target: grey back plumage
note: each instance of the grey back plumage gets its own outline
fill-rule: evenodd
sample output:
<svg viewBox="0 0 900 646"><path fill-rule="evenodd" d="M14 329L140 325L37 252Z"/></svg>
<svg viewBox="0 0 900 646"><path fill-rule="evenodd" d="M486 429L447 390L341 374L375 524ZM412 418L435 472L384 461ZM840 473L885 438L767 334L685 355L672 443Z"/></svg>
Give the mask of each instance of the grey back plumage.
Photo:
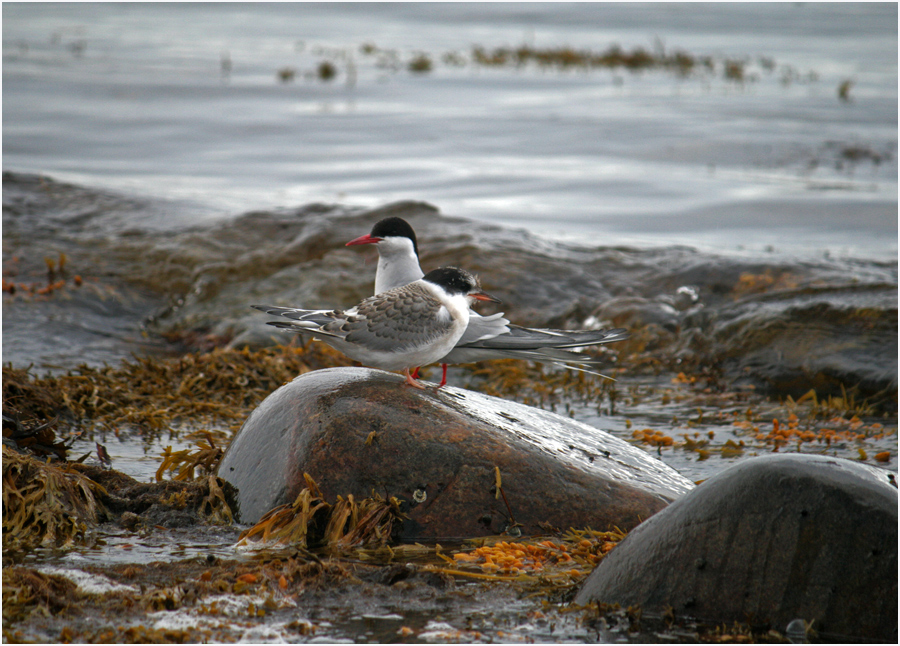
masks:
<svg viewBox="0 0 900 646"><path fill-rule="evenodd" d="M346 320L335 320L325 325L324 331L340 336L350 343L361 344L374 350L399 351L421 347L446 334L453 324L451 317L439 300L422 283L411 283L405 286L365 299L358 306L342 313Z"/></svg>
<svg viewBox="0 0 900 646"><path fill-rule="evenodd" d="M291 319L296 322L270 321L269 325L302 333L332 337L356 345L363 346L372 351L401 352L425 346L448 333L454 322L446 308L430 289L420 282L414 282L365 299L356 306L345 310L310 310L269 306L251 306L267 313Z"/></svg>

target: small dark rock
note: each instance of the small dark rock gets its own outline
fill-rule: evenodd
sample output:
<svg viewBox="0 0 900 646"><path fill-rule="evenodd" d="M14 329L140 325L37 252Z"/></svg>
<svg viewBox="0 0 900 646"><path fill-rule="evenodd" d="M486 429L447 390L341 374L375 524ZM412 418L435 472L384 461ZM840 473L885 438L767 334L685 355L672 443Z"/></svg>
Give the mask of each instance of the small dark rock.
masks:
<svg viewBox="0 0 900 646"><path fill-rule="evenodd" d="M119 519L119 523L122 527L131 531L134 531L140 523L140 518L137 514L127 511L122 513Z"/></svg>
<svg viewBox="0 0 900 646"><path fill-rule="evenodd" d="M139 517L142 522L148 525L164 527L170 529L174 529L191 527L199 523L200 519L197 513L184 510L178 510L166 505L158 504L154 504L142 513Z"/></svg>
<svg viewBox="0 0 900 646"><path fill-rule="evenodd" d="M411 564L405 563L403 564L397 563L375 571L366 579L384 585L390 585L409 578L415 571L415 567Z"/></svg>
<svg viewBox="0 0 900 646"><path fill-rule="evenodd" d="M408 563L397 563L375 569L366 574L360 574L359 579L383 585L392 586L402 583L412 586L423 585L443 590L454 587L454 583L451 577L443 573L424 571L415 565Z"/></svg>

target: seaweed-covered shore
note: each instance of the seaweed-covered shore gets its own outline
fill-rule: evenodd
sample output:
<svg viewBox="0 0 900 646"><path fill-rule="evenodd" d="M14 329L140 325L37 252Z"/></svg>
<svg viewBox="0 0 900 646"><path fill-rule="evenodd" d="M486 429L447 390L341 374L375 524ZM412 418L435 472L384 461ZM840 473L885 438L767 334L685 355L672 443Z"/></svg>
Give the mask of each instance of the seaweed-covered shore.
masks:
<svg viewBox="0 0 900 646"><path fill-rule="evenodd" d="M546 536L523 539L503 536L450 545L401 545L391 542L390 520L397 512L388 501L322 500L311 480L306 498L280 509L252 528L232 524L228 486L212 474L225 446L248 412L281 383L306 370L347 364L347 360L320 343L249 350L222 348L167 358L143 358L100 369L86 367L63 374L38 376L27 370L4 367L4 634L8 641L229 641L254 635L279 635L287 639L328 638L467 641L535 638L593 640L619 634L641 640L658 630L677 640L782 640L783 634L743 626L703 627L672 617L642 616L637 609L575 608L567 603L576 586L625 534L584 528L549 529ZM709 474L749 456L778 451L821 453L890 466L895 459L896 421L857 402L814 396L776 401L744 389L728 391L703 374L673 373L646 367L646 355L620 350L614 382L570 371L554 371L515 362L488 362L459 371L468 387L569 412L588 405L624 420L619 435L672 463L708 464ZM102 431L160 447L159 440L182 434L191 441L185 450L158 450L155 482L139 482L115 470L97 439ZM142 556L141 543L155 541L194 544L189 553L158 561ZM90 558L82 565L76 555L119 552L109 565ZM122 551L135 551L134 561L122 560ZM125 384L142 384L139 394Z"/></svg>
<svg viewBox="0 0 900 646"><path fill-rule="evenodd" d="M450 368L449 384L562 413L637 445L693 481L703 481L735 463L772 452L812 453L855 460L897 473L896 354L884 350L896 346L896 262L827 258L805 261L717 256L686 248L582 247L544 241L527 234L441 216L432 205L407 201L372 210L315 205L291 210L249 213L227 221L167 232L125 231L109 220L124 212L135 218L147 205L44 178L7 173L4 177L4 346L13 360L3 368L4 458L4 634L9 641L226 641L275 635L283 639L516 640L608 639L619 634L641 641L660 629L672 640L780 640L785 635L750 625L716 628L620 608L576 609L566 602L572 589L617 542L616 528L551 528L541 537L485 537L481 543L413 546L392 543L390 525L397 516L390 499L321 499L310 486L306 497L276 511L258 528L235 525L229 488L214 475L217 462L245 419L267 395L302 372L353 364L321 343L303 344L271 329L247 304L263 300L320 307L356 301L371 291L370 259L343 245L386 215L400 215L430 236L421 256L424 267L452 262L479 271L489 292L501 291L507 316L519 324L558 327L615 326L628 328L631 338L596 351L608 378L508 359ZM235 547L245 531L246 539L311 537L275 551Z"/></svg>
<svg viewBox="0 0 900 646"><path fill-rule="evenodd" d="M51 370L13 365L3 367L4 447L4 635L7 641L172 642L263 640L486 641L656 639L691 641L783 641L784 631L750 625L708 626L671 615L652 616L636 608L574 607L569 600L576 586L619 540L613 528L551 528L538 538L488 537L477 543L414 546L392 543L389 523L396 512L389 500L302 500L277 511L256 528L234 525L228 486L214 475L216 463L249 413L272 391L302 372L351 363L321 343L282 345L248 327L238 335L240 313L225 328L210 327L211 317L248 298L223 270L210 282L208 265L182 286L193 294L144 321L146 351L124 361ZM710 322L699 309L690 314L695 292L691 288L658 297L621 297L599 311L582 298L544 320L520 311L527 323L562 326L593 316L630 328L632 339L601 350L605 377L507 360L450 368L450 384L566 414L642 447L690 479L700 482L737 462L776 451L834 455L896 471L896 388L881 380L853 385L851 373L800 372L791 389L775 388L755 364L709 350L735 337L705 338ZM711 301L761 303L784 294L785 277L763 271L736 273L724 295L711 288ZM45 294L6 295L21 312L97 303L99 289L79 298L80 287L70 273L64 285ZM887 312L869 315L861 308L846 321L878 331ZM299 265L322 280L333 271L314 256ZM285 546L257 551L252 539L291 538ZM101 280L127 291L131 283L113 275ZM862 369L873 376L886 369L875 362ZM796 298L807 298L808 288L791 285ZM275 284L292 285L274 266ZM345 234L332 233L335 248ZM311 537L305 549L295 539ZM122 291L103 296L116 302ZM208 293L188 286L204 283ZM776 365L774 354L761 365ZM467 263L479 256L465 251Z"/></svg>

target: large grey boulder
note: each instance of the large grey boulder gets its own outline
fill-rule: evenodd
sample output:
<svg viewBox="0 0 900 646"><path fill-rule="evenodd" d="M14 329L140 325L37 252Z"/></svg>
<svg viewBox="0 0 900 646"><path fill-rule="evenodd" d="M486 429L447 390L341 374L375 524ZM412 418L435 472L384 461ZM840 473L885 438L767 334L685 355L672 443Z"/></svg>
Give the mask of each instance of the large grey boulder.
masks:
<svg viewBox="0 0 900 646"><path fill-rule="evenodd" d="M582 605L593 601L641 607L645 611L663 613L670 607L676 615L714 623L746 622L783 631L794 618L809 621L820 636L830 640L874 639L897 643L897 583L898 495L891 481L893 474L846 460L813 455L785 454L754 458L738 464L714 476L631 532L590 575L575 600Z"/></svg>
<svg viewBox="0 0 900 646"><path fill-rule="evenodd" d="M541 533L543 526L630 529L694 487L692 483L656 459L612 435L553 413L454 387L421 391L405 385L402 376L364 368L336 368L306 373L273 392L249 417L221 461L218 475L238 488L240 521L251 524L276 505L292 502L305 485L303 473L311 475L328 501L350 494L359 499L376 493L399 498L408 517L403 526L402 539L426 539L481 536L504 531L515 521L524 534ZM497 467L500 473L502 493L496 490Z"/></svg>

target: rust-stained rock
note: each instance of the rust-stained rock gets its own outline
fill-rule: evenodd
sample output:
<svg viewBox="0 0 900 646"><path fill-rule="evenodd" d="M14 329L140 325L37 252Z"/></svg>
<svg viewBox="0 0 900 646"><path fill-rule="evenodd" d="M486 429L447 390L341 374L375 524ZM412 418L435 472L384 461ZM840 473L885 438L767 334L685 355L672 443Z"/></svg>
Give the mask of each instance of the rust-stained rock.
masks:
<svg viewBox="0 0 900 646"><path fill-rule="evenodd" d="M877 640L897 643L898 549L898 490L889 483L892 474L845 460L823 456L791 454L760 457L740 463L716 475L633 531L590 575L575 601L582 604L594 601L642 607L644 611L663 613L670 606L677 617L689 617L715 623L749 622L756 627L783 631L793 619L806 620L825 641Z"/></svg>
<svg viewBox="0 0 900 646"><path fill-rule="evenodd" d="M252 524L274 506L293 501L305 485L304 471L316 481L328 501L340 496L368 497L373 493L400 498L407 517L401 534L406 540L480 536L504 531L511 523L506 503L496 490L496 470L499 466L502 492L523 534L539 533L541 522L557 527L632 528L693 487L692 483L659 461L612 435L556 414L457 388L420 391L405 385L399 375L362 368L337 368L306 373L275 391L250 415L221 462L218 475L238 488L240 521Z"/></svg>

